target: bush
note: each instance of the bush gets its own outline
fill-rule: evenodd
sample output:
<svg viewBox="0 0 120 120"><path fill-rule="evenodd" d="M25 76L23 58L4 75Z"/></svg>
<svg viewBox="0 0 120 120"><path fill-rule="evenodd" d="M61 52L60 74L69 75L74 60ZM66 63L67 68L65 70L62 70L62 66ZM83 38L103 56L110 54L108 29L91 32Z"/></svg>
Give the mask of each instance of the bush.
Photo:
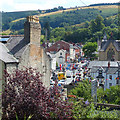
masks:
<svg viewBox="0 0 120 120"><path fill-rule="evenodd" d="M63 101L63 99L60 93L60 89L58 88L56 84L55 85L52 89L45 88L41 80L41 74L34 69L30 68L26 68L25 70L16 70L11 74L7 74L9 73L5 72L5 78L6 82L5 82L4 86L3 99L3 120L12 120L16 119L16 113L18 117L18 118L23 120L25 114L27 119L30 115L32 115L32 119L37 120L54 118L57 119L55 118L61 119L71 117L71 104L67 101Z"/></svg>
<svg viewBox="0 0 120 120"><path fill-rule="evenodd" d="M78 84L75 88L70 91L70 94L75 95L78 97L84 98L86 101L87 99L91 101L92 97L91 96L91 82L90 84L88 80L84 80L84 81L78 83Z"/></svg>

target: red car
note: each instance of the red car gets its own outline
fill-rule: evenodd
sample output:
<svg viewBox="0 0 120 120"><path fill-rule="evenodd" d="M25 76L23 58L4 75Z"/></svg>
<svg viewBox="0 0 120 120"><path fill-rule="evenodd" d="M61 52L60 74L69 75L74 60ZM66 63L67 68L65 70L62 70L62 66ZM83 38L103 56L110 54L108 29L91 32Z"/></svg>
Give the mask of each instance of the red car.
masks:
<svg viewBox="0 0 120 120"><path fill-rule="evenodd" d="M84 63L83 59L81 62L82 63Z"/></svg>

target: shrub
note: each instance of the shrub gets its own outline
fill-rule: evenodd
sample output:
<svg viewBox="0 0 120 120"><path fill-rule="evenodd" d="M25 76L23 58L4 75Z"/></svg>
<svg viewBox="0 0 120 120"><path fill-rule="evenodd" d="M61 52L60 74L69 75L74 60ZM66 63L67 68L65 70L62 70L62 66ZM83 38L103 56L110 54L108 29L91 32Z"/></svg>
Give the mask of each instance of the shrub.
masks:
<svg viewBox="0 0 120 120"><path fill-rule="evenodd" d="M61 119L71 117L71 107L70 103L67 102L69 101L63 101L63 99L60 93L60 89L58 88L56 84L55 85L52 89L45 88L41 80L41 74L34 69L32 68L27 68L24 70L16 70L11 74L7 74L9 73L5 72L5 76L6 84L4 84L4 88L5 88L2 95L3 99L2 105L3 107L3 120L12 120L16 119L16 113L19 119L23 119L25 114L26 116L27 119L30 115L32 115L32 119L37 120L45 119L56 118Z"/></svg>

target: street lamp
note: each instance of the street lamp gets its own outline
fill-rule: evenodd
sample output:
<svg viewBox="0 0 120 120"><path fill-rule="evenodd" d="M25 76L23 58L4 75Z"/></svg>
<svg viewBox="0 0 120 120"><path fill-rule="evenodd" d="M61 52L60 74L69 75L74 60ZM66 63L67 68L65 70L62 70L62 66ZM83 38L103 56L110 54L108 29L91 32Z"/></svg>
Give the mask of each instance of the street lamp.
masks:
<svg viewBox="0 0 120 120"><path fill-rule="evenodd" d="M100 67L98 70L98 76L95 78L98 78L99 85L104 88L104 76L102 75L103 71L104 70Z"/></svg>

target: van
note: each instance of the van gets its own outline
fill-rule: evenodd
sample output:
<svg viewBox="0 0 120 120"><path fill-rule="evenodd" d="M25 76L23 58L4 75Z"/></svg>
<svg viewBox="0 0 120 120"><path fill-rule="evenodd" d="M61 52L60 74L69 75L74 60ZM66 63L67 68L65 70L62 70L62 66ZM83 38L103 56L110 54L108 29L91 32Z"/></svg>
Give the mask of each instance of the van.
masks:
<svg viewBox="0 0 120 120"><path fill-rule="evenodd" d="M58 75L58 80L66 79L66 75L65 72L58 72L57 77Z"/></svg>
<svg viewBox="0 0 120 120"><path fill-rule="evenodd" d="M73 78L73 71L68 70L67 72L66 70L66 83L68 86L71 82L72 84Z"/></svg>

